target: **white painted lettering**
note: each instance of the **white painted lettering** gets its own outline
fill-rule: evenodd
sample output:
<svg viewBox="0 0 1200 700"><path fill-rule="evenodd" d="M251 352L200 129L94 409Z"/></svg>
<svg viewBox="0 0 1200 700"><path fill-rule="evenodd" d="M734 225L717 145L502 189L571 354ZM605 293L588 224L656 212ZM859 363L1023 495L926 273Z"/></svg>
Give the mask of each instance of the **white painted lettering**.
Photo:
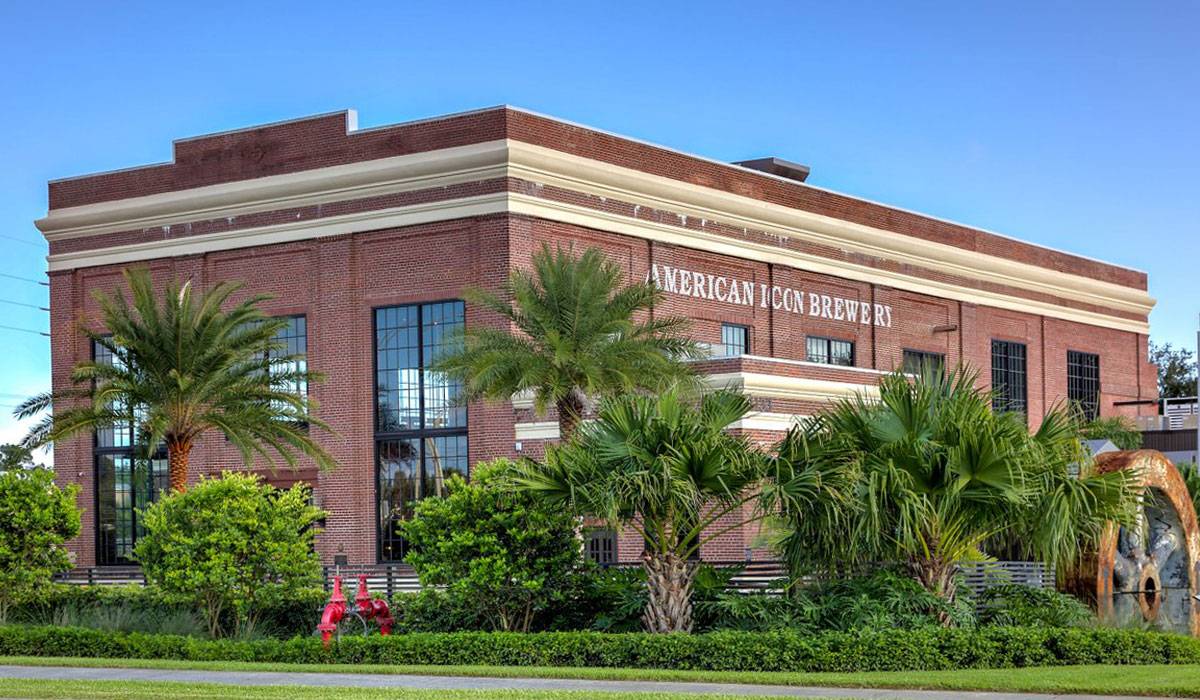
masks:
<svg viewBox="0 0 1200 700"><path fill-rule="evenodd" d="M834 318L837 320L845 320L845 300L839 297L835 299L834 306Z"/></svg>

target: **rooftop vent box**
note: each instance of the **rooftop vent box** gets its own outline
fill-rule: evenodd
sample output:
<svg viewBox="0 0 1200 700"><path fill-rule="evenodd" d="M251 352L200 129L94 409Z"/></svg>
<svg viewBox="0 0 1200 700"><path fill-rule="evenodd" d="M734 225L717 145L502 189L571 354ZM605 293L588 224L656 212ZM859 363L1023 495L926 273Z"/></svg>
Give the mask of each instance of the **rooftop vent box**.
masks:
<svg viewBox="0 0 1200 700"><path fill-rule="evenodd" d="M759 171L800 182L804 182L809 175L811 170L809 166L773 157L769 157L735 162L735 165Z"/></svg>

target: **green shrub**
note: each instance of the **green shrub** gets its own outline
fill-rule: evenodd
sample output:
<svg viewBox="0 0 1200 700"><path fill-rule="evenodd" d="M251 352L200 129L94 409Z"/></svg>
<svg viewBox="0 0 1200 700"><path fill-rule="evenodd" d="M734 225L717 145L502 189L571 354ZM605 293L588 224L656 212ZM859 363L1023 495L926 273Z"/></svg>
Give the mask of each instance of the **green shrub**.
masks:
<svg viewBox="0 0 1200 700"><path fill-rule="evenodd" d="M287 490L276 490L250 474L227 472L219 478L203 479L188 490L160 498L141 514L146 530L134 550L148 581L173 599L191 602L204 616L211 637L229 629L222 624L232 617L234 634L247 634L257 627L266 607L282 604L298 591L319 585L321 578L320 563L314 548L315 523L323 513L309 504L308 487L298 484Z"/></svg>
<svg viewBox="0 0 1200 700"><path fill-rule="evenodd" d="M1095 619L1088 607L1072 596L1050 589L1011 584L990 587L980 597L980 624L1029 627L1067 627L1083 625Z"/></svg>
<svg viewBox="0 0 1200 700"><path fill-rule="evenodd" d="M948 602L929 592L911 577L888 570L880 570L868 575L843 577L790 590L748 594L722 591L709 600L697 603L698 617L704 630L732 629L750 631L766 631L788 629L807 632L900 629L915 629L928 626L941 626L943 618L958 627L972 627L975 623L974 607L968 596L958 596L954 602Z"/></svg>
<svg viewBox="0 0 1200 700"><path fill-rule="evenodd" d="M79 534L80 528L80 513L75 504L78 486L61 489L53 483L53 471L42 468L6 470L0 473L0 623L4 622L14 604L50 583L53 574L71 568L64 542Z"/></svg>
<svg viewBox="0 0 1200 700"><path fill-rule="evenodd" d="M524 631L545 625L538 620L563 603L581 564L581 546L576 533L576 520L568 510L539 501L533 495L506 488L503 482L513 464L502 459L476 466L469 484L456 475L449 480L447 496L423 499L416 504L413 518L402 524L401 529L410 547L406 560L416 571L423 586L443 586L456 608L472 607L481 629Z"/></svg>
<svg viewBox="0 0 1200 700"><path fill-rule="evenodd" d="M1098 417L1084 424L1081 428L1081 436L1086 439L1097 440L1110 440L1119 450L1136 450L1141 448L1143 443L1143 436L1132 419L1124 416L1112 416L1110 417Z"/></svg>
<svg viewBox="0 0 1200 700"><path fill-rule="evenodd" d="M206 634L206 627L190 601L162 593L157 587L134 585L122 586L53 584L38 589L22 600L9 617L12 622L39 625L55 624L134 632L177 634ZM312 632L319 617L319 611L328 598L328 593L319 588L309 588L292 592L289 596L264 603L260 608L254 629L255 634L286 638ZM220 623L224 629L236 628L233 610L226 610Z"/></svg>
<svg viewBox="0 0 1200 700"><path fill-rule="evenodd" d="M688 635L610 634L591 632L410 634L390 636L347 637L325 649L312 635L285 640L215 640L178 636L112 632L77 628L0 626L0 655L57 656L310 663L553 666L650 668L746 671L909 671L1081 664L1200 664L1200 639L1161 633L1100 628L1026 628L990 627L975 629L928 628L857 633L832 632L813 634L785 631L758 633L730 631Z"/></svg>

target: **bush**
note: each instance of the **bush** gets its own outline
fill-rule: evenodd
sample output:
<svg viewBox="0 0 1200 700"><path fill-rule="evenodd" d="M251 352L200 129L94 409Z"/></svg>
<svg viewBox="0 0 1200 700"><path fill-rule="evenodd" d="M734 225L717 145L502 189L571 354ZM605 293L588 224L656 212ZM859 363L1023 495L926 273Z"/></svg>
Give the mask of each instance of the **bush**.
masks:
<svg viewBox="0 0 1200 700"><path fill-rule="evenodd" d="M154 586L129 585L125 586L54 584L40 588L22 599L9 617L12 622L37 625L53 624L135 632L178 634L207 634L206 626L191 601L163 593ZM328 593L319 588L311 588L292 592L289 596L261 604L253 634L286 638L312 632L319 617L319 610L328 598ZM222 628L233 629L236 625L233 611L225 610L221 622Z"/></svg>
<svg viewBox="0 0 1200 700"><path fill-rule="evenodd" d="M881 570L868 575L839 578L783 592L747 594L722 591L711 600L697 604L705 630L731 629L751 631L766 631L788 629L807 632L900 629L916 629L929 626L942 626L945 619L956 627L972 627L976 623L973 605L968 596L958 596L954 602L948 602L929 592L911 577L888 570Z"/></svg>
<svg viewBox="0 0 1200 700"><path fill-rule="evenodd" d="M146 509L141 517L146 529L134 550L148 581L172 599L191 602L203 613L210 636L219 636L227 619L233 618L235 634L246 635L256 628L266 607L283 604L298 591L321 584L321 567L314 547L315 523L323 513L309 504L308 488L298 484L287 490L278 490L264 484L254 475L229 472L216 479L204 479L188 490L161 498Z"/></svg>
<svg viewBox="0 0 1200 700"><path fill-rule="evenodd" d="M469 615L472 608L481 628L512 631L528 631L550 610L564 602L581 563L581 546L576 533L576 520L568 510L540 502L528 493L516 493L504 487L502 481L513 464L503 459L476 466L470 484L455 476L449 480L447 497L422 499L415 507L414 517L400 527L410 547L406 560L416 571L423 586L444 586L452 606Z"/></svg>
<svg viewBox="0 0 1200 700"><path fill-rule="evenodd" d="M49 583L53 574L70 568L70 561L63 543L80 532L80 513L76 506L77 486L61 489L53 483L53 472L43 468L6 470L0 473L0 623L5 621L13 604Z"/></svg>
<svg viewBox="0 0 1200 700"><path fill-rule="evenodd" d="M1143 443L1143 436L1132 419L1124 416L1098 417L1084 424L1081 428L1081 435L1084 439L1097 440L1110 440L1119 450L1136 450L1141 448Z"/></svg>
<svg viewBox="0 0 1200 700"><path fill-rule="evenodd" d="M1031 627L1067 627L1083 625L1095 619L1089 608L1072 596L1050 589L1011 584L990 587L980 597L980 624Z"/></svg>
<svg viewBox="0 0 1200 700"><path fill-rule="evenodd" d="M347 637L327 648L311 635L287 640L211 640L177 636L111 632L77 628L0 626L0 655L313 663L609 667L766 672L816 672L909 671L1089 664L1200 664L1200 639L1154 632L1097 628L1011 628L888 630L870 633L722 632L688 635L669 635L638 633L610 634L592 632L411 634L391 636Z"/></svg>

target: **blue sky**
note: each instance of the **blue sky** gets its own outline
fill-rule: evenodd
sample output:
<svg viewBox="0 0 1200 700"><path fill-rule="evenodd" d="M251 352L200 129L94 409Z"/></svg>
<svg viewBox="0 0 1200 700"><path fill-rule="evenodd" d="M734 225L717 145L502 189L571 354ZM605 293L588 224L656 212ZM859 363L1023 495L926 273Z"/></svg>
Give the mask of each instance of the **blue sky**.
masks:
<svg viewBox="0 0 1200 700"><path fill-rule="evenodd" d="M172 139L345 108L356 108L365 127L505 102L717 159L734 160L773 155L812 165L811 183L1148 271L1158 305L1152 317L1152 338L1192 346L1200 302L1195 291L1200 249L1200 60L1200 5L1192 3L761 2L744 11L731 2L407 4L402 2L4 3L0 13L0 230L5 273L38 279L44 269L44 246L31 221L45 214L47 179L168 160ZM0 377L0 442L20 434L6 414L20 395L48 387L48 340L37 335L0 329L5 352ZM37 306L46 303L45 287L0 277L0 299ZM0 325L46 329L44 311L0 303Z"/></svg>

